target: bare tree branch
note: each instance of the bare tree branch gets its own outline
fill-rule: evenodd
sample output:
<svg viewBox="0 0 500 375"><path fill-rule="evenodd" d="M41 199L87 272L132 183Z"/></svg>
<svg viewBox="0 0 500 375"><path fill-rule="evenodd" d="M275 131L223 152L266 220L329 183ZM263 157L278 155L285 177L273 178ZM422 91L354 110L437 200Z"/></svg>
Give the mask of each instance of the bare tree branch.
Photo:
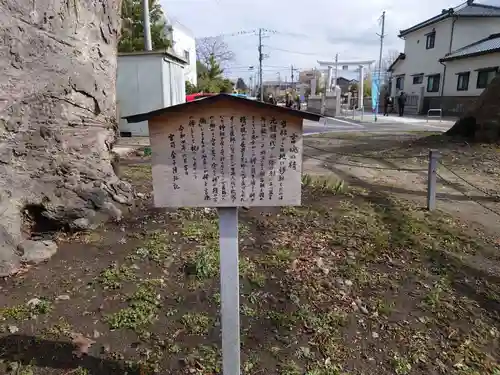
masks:
<svg viewBox="0 0 500 375"><path fill-rule="evenodd" d="M234 52L230 50L227 44L222 37L206 37L204 38L198 38L196 41L196 47L197 59L207 66L211 55L213 55L217 63L223 68L228 62L234 61L235 56Z"/></svg>
<svg viewBox="0 0 500 375"><path fill-rule="evenodd" d="M382 68L383 70L387 70L390 66L397 58L399 55L400 54L398 50L394 49L389 49L385 54L382 60Z"/></svg>

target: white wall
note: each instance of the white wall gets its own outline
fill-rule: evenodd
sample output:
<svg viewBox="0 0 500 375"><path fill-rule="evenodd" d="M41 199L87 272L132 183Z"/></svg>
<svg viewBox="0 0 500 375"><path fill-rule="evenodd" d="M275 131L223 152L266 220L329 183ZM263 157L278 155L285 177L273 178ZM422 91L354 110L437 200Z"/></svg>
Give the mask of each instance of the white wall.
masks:
<svg viewBox="0 0 500 375"><path fill-rule="evenodd" d="M133 136L149 136L147 121L130 124L121 117L143 113L181 103L185 101L185 90L183 66L178 63L166 60L164 53L144 54L139 54L118 56L117 80L116 86L118 111L120 117L119 126L120 132L131 132Z"/></svg>
<svg viewBox="0 0 500 375"><path fill-rule="evenodd" d="M185 80L189 81L196 86L197 82L196 57L196 45L195 38L191 31L184 26L178 23L174 22L171 26L172 26L172 33L173 49L178 56L188 59L188 64L185 68L184 75L185 73Z"/></svg>
<svg viewBox="0 0 500 375"><path fill-rule="evenodd" d="M441 74L441 87L443 76L444 66L438 61L449 51L449 47L452 24L450 18L414 32L405 37L405 49L406 59L401 61L396 64L393 75L405 74L404 86L403 91L409 94L418 94L422 85L425 89L424 96L439 96L441 91L435 93L426 91L427 83L427 75L437 74ZM426 49L426 34L430 33L434 29L436 33L435 40L435 46L431 49ZM422 84L413 84L413 74L424 73L424 78ZM395 78L393 81L393 88L395 88Z"/></svg>
<svg viewBox="0 0 500 375"><path fill-rule="evenodd" d="M491 34L500 33L500 19L496 17L485 17L481 18L460 18L455 22L454 34L452 44L452 51L456 50L470 44L474 43L491 35Z"/></svg>
<svg viewBox="0 0 500 375"><path fill-rule="evenodd" d="M164 59L162 70L163 87L164 93L163 93L165 100L165 106L175 105L186 102L185 81L185 76L184 67L180 66L178 63L166 61Z"/></svg>
<svg viewBox="0 0 500 375"><path fill-rule="evenodd" d="M500 52L486 55L451 61L446 63L447 68L445 85L444 89L443 96L477 96L481 94L484 89L480 89L476 88L478 74L477 69L500 66ZM458 77L457 74L463 72L470 72L468 91L457 91L457 81Z"/></svg>
<svg viewBox="0 0 500 375"><path fill-rule="evenodd" d="M452 51L473 43L487 37L492 34L500 32L500 22L498 18L460 18L455 22L452 41L451 36L453 20L449 18L442 21L421 29L409 34L405 37L405 49L406 59L397 63L392 74L395 77L402 74L405 74L404 86L403 91L411 95L420 93L420 88L424 86L424 96L440 96L443 83L444 66L438 61L450 51L450 40L452 43ZM440 74L440 88L438 92L427 92L427 75ZM426 49L426 34L430 33L434 29L436 33L434 49ZM413 84L413 74L424 73L424 78L422 84ZM456 86L456 77L448 78L448 70L446 73L447 77L445 81L445 90L451 90L449 81L452 80ZM395 88L396 78L393 78L392 91L392 95L397 94ZM471 93L465 95L476 95L475 91L471 91ZM447 94L443 90L443 96Z"/></svg>
<svg viewBox="0 0 500 375"><path fill-rule="evenodd" d="M125 56L118 56L117 65L117 81L116 85L117 97L117 103L120 117L119 126L120 132L131 132L135 136L148 136L148 125L146 121L140 123L130 124L125 120L122 117L151 111L157 109L163 108L163 91L161 82L162 66L162 55L127 55Z"/></svg>

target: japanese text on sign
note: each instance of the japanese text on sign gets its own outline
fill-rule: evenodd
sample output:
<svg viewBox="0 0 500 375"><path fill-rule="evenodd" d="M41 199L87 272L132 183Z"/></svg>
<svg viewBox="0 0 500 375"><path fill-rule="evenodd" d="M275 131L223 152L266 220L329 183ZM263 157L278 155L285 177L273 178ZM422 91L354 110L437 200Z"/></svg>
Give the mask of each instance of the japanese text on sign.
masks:
<svg viewBox="0 0 500 375"><path fill-rule="evenodd" d="M155 194L155 205L163 207L198 207L265 206L298 205L301 197L302 131L300 120L290 121L270 116L202 116L198 117L186 117L183 122L166 126L151 127L157 132L151 138L153 153L153 179Z"/></svg>

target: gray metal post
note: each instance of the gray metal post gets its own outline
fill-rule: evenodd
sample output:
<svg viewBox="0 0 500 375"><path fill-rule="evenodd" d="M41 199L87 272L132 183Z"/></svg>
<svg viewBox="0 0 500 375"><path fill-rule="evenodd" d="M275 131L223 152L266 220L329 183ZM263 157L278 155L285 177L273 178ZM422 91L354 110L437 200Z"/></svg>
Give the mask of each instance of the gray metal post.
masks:
<svg viewBox="0 0 500 375"><path fill-rule="evenodd" d="M219 218L220 244L220 269L221 291L221 310L222 332L222 343L223 375L240 375L240 331L239 296L239 279L238 256L238 211L236 207L218 208Z"/></svg>
<svg viewBox="0 0 500 375"><path fill-rule="evenodd" d="M429 211L435 210L436 205L436 183L437 167L437 163L439 156L439 151L435 150L430 150L429 153L428 179L427 202L427 207Z"/></svg>

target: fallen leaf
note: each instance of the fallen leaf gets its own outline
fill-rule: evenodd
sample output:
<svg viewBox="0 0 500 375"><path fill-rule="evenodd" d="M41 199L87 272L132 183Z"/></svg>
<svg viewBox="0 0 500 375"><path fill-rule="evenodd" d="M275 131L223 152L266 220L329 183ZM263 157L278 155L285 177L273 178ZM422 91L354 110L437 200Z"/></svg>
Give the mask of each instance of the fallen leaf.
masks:
<svg viewBox="0 0 500 375"><path fill-rule="evenodd" d="M34 307L38 305L39 303L40 305L41 300L37 298L33 298L31 299L27 302L27 306Z"/></svg>
<svg viewBox="0 0 500 375"><path fill-rule="evenodd" d="M71 333L70 336L72 340L73 345L77 346L76 347L76 348L73 352L73 353L77 358L81 358L84 354L88 354L90 347L96 342L86 337L80 333Z"/></svg>
<svg viewBox="0 0 500 375"><path fill-rule="evenodd" d="M16 326L14 325L10 325L9 324L8 329L11 334L17 333L19 330L20 329Z"/></svg>

